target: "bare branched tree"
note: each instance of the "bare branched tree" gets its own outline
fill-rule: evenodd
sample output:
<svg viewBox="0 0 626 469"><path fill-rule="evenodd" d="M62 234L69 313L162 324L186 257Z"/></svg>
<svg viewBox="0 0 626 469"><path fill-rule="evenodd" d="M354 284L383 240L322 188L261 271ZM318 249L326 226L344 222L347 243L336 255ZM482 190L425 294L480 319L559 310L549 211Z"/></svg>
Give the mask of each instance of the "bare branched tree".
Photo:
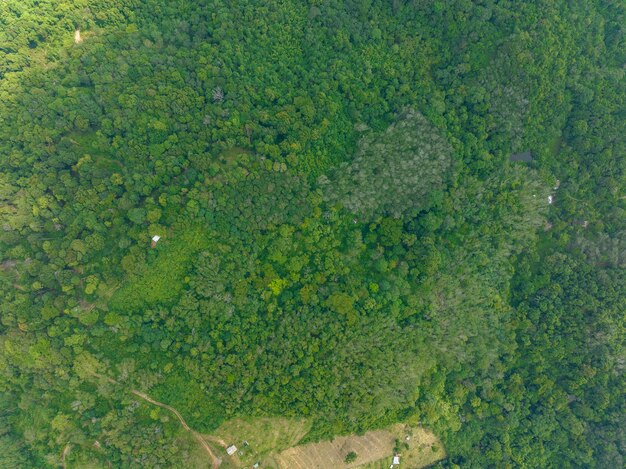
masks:
<svg viewBox="0 0 626 469"><path fill-rule="evenodd" d="M221 103L224 99L224 93L221 87L218 86L212 90L212 98L214 102L216 102Z"/></svg>

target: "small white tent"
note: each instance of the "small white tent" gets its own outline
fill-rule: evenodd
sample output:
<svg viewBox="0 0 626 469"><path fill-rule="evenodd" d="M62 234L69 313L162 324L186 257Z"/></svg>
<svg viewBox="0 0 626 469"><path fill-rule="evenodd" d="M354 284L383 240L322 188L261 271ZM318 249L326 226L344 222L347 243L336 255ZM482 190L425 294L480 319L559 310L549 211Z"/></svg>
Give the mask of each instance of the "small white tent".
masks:
<svg viewBox="0 0 626 469"><path fill-rule="evenodd" d="M159 235L154 235L151 239L151 247L154 248L156 247L157 243L161 238Z"/></svg>

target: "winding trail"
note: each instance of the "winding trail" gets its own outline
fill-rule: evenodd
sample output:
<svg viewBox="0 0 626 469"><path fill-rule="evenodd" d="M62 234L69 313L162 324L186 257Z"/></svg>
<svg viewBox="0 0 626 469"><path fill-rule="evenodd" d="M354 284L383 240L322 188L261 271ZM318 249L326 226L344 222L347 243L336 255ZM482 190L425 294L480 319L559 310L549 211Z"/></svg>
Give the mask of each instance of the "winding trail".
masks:
<svg viewBox="0 0 626 469"><path fill-rule="evenodd" d="M224 448L227 448L228 444L222 439L216 436L210 435L206 435L203 437L210 441L212 441L218 444Z"/></svg>
<svg viewBox="0 0 626 469"><path fill-rule="evenodd" d="M204 437L208 440L218 444L224 448L226 450L229 445L221 438L217 436L211 435L204 435ZM230 455L230 459L238 466L236 467L242 467L244 466L238 456L237 453L233 453L235 454Z"/></svg>
<svg viewBox="0 0 626 469"><path fill-rule="evenodd" d="M209 456L211 460L213 469L217 469L220 465L222 461L215 454L201 434L190 428L180 413L174 408L168 405L155 400L146 394L140 391L133 389L129 389L131 393L152 404L165 409L169 411L175 415L185 430L191 433L198 442L203 448ZM95 377L103 379L111 383L121 386L120 383L112 378L96 373L92 373ZM65 450L63 455L65 457Z"/></svg>
<svg viewBox="0 0 626 469"><path fill-rule="evenodd" d="M180 413L174 408L166 404L154 400L144 393L137 390L131 390L131 393L145 400L150 403L168 410L176 416L185 430L189 431L205 450L211 458L213 468L217 469L221 463L221 461L213 452L201 434L190 428Z"/></svg>
<svg viewBox="0 0 626 469"><path fill-rule="evenodd" d="M67 469L66 460L66 456L68 455L71 448L70 444L68 443L65 447L62 453L62 465L63 469Z"/></svg>

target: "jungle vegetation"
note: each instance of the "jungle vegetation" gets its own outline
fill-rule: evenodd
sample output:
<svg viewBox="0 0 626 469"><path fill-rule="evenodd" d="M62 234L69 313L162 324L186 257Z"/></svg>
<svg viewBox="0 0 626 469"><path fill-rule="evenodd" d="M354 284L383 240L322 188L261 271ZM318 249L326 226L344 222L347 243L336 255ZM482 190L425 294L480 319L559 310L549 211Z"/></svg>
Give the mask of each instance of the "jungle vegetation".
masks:
<svg viewBox="0 0 626 469"><path fill-rule="evenodd" d="M411 419L438 433L448 452L440 467L616 468L624 466L626 415L624 396L626 281L626 9L623 3L594 0L325 0L287 1L80 0L4 0L0 12L0 467L75 467L189 467L193 443L178 439L179 424L126 391L136 388L178 409L195 431L207 433L235 416L302 417L313 423L305 441L368 430ZM510 154L531 150L532 162L510 162Z"/></svg>

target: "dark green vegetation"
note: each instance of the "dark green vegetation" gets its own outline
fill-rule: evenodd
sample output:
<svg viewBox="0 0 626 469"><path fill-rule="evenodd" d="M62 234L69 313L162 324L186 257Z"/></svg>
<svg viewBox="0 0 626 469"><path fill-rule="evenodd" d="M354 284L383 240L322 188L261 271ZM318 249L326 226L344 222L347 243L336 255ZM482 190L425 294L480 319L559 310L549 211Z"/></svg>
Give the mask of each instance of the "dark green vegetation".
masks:
<svg viewBox="0 0 626 469"><path fill-rule="evenodd" d="M100 0L70 2L11 0L0 3L0 373L0 467L58 467L65 447L67 467L188 467L193 443L178 442L179 424L128 392L137 388L177 408L195 430L207 432L233 416L272 415L305 417L315 421L309 439L379 427L413 417L440 435L449 456L444 467L623 467L625 448L624 372L626 231L625 106L626 18L623 3L599 1L385 1L235 2ZM533 163L509 163L510 153L533 149ZM149 247L154 233L163 237L155 249ZM82 44L73 43L76 27L81 29Z"/></svg>

